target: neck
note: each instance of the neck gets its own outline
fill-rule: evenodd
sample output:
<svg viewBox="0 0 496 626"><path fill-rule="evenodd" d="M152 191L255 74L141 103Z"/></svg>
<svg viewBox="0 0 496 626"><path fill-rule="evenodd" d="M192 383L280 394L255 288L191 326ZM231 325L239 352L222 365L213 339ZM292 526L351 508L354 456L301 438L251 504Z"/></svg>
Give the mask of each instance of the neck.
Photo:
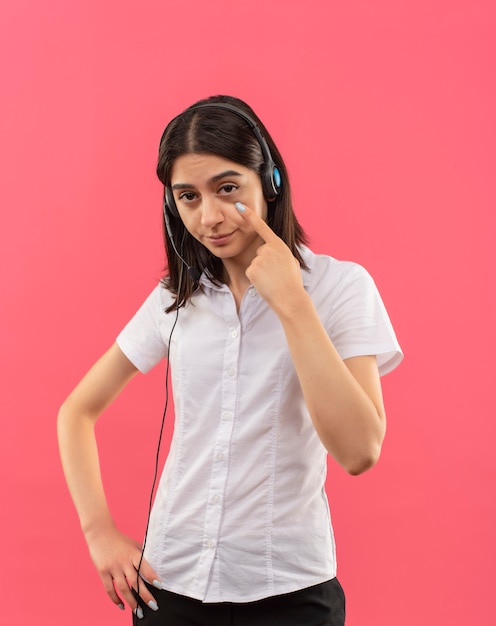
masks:
<svg viewBox="0 0 496 626"><path fill-rule="evenodd" d="M232 262L224 263L225 282L231 291L236 302L237 310L239 309L244 293L251 284L245 273L247 265L242 266Z"/></svg>

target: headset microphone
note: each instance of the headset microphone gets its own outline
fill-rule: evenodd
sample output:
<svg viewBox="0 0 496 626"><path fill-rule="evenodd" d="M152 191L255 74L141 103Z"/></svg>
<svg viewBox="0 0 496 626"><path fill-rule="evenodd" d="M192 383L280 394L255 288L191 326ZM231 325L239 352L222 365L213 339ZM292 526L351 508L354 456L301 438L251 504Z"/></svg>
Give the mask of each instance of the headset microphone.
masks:
<svg viewBox="0 0 496 626"><path fill-rule="evenodd" d="M201 274L199 270L195 267L187 265L187 270L188 274L192 279L193 281L197 282L200 278ZM185 263L184 259L180 259Z"/></svg>
<svg viewBox="0 0 496 626"><path fill-rule="evenodd" d="M172 233L171 229L167 209L167 205L164 199L163 207L164 219L166 227L167 232L173 248L175 252L179 259L180 259L187 269L188 274L193 281L197 282L200 278L201 274L199 270L195 267L189 265L179 252L176 247Z"/></svg>

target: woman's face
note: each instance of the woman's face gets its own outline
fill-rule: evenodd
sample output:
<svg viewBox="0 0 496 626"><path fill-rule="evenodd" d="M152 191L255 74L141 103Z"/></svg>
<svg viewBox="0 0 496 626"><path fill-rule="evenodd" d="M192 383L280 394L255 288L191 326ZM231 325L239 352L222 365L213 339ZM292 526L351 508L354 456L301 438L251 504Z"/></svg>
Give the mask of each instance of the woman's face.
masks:
<svg viewBox="0 0 496 626"><path fill-rule="evenodd" d="M260 178L256 172L237 163L212 154L187 154L177 158L171 170L171 187L179 214L187 230L214 255L222 259L224 263L237 262L244 266L248 266L262 242L260 238L239 213L233 204L238 201L248 206L264 219L267 220L267 204L263 196Z"/></svg>

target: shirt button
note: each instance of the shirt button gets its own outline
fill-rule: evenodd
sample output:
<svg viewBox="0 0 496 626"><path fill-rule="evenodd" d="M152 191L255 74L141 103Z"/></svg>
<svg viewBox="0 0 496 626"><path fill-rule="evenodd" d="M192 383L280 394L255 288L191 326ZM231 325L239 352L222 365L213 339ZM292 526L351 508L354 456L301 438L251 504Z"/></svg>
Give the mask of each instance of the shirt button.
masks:
<svg viewBox="0 0 496 626"><path fill-rule="evenodd" d="M209 549L213 549L215 546L215 541L210 539L207 542L207 546Z"/></svg>
<svg viewBox="0 0 496 626"><path fill-rule="evenodd" d="M220 502L220 496L218 495L214 495L212 498L212 502L216 504Z"/></svg>
<svg viewBox="0 0 496 626"><path fill-rule="evenodd" d="M216 459L219 461L223 461L225 458L224 454L221 452L220 452L216 455Z"/></svg>
<svg viewBox="0 0 496 626"><path fill-rule="evenodd" d="M231 336L232 338L236 338L238 335L238 331L236 330L232 330L231 332Z"/></svg>
<svg viewBox="0 0 496 626"><path fill-rule="evenodd" d="M251 297L255 297L256 295L256 290L254 288L250 288L248 292L249 296Z"/></svg>
<svg viewBox="0 0 496 626"><path fill-rule="evenodd" d="M222 415L223 420L228 421L232 419L232 413L228 411L224 411Z"/></svg>
<svg viewBox="0 0 496 626"><path fill-rule="evenodd" d="M234 377L236 373L236 369L234 368L229 368L227 372L229 376L230 377Z"/></svg>

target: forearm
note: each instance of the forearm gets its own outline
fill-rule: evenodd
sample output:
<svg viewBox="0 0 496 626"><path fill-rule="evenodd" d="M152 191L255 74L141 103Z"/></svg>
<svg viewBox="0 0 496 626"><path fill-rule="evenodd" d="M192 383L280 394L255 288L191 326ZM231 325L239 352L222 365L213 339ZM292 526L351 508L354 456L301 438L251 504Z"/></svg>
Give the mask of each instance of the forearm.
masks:
<svg viewBox="0 0 496 626"><path fill-rule="evenodd" d="M98 418L137 372L135 368L115 343L109 350L101 357L79 383L62 405L58 417L58 434L61 459L68 486L79 516L83 531L87 534L93 528L107 527L113 524L109 511L102 482L95 432L95 424Z"/></svg>
<svg viewBox="0 0 496 626"><path fill-rule="evenodd" d="M58 419L58 436L61 460L67 484L78 514L83 532L87 534L97 527L113 525L106 499L101 476L98 452L94 429L95 420L87 416L83 416L74 411L69 400L60 409Z"/></svg>
<svg viewBox="0 0 496 626"><path fill-rule="evenodd" d="M290 305L276 311L281 321L307 406L317 432L326 448L336 460L352 474L360 473L374 464L379 455L385 432L385 419L380 392L376 404L360 384L343 361L329 338L307 293L301 290L297 298L293 298Z"/></svg>

